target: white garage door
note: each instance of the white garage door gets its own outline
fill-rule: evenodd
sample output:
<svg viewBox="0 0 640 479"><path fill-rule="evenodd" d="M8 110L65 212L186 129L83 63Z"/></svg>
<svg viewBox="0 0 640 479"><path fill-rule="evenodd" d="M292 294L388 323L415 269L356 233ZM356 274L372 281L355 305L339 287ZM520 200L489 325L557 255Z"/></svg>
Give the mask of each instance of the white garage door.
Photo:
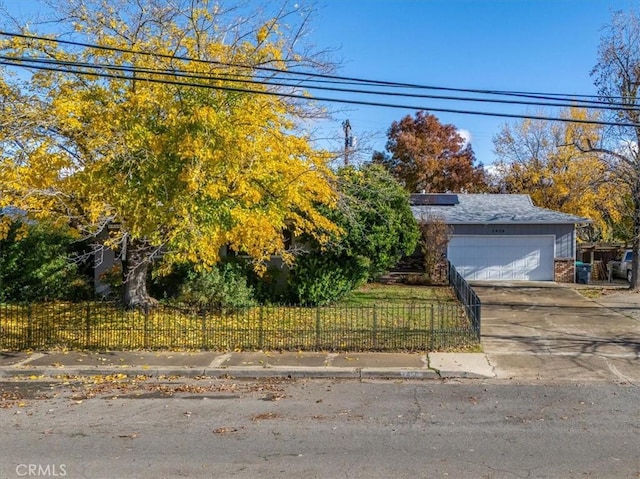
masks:
<svg viewBox="0 0 640 479"><path fill-rule="evenodd" d="M464 278L470 280L538 280L542 281L554 279L554 263L555 239L553 235L548 236L452 236L448 246L448 258Z"/></svg>

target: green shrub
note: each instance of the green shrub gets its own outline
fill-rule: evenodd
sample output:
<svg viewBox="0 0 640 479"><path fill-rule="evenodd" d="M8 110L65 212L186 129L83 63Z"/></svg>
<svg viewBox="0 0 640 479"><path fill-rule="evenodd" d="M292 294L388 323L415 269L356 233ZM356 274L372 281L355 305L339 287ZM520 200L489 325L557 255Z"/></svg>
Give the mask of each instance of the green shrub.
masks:
<svg viewBox="0 0 640 479"><path fill-rule="evenodd" d="M338 301L366 281L369 269L369 262L361 258L312 253L300 256L297 260L290 279L290 288L297 303L308 305L322 305Z"/></svg>
<svg viewBox="0 0 640 479"><path fill-rule="evenodd" d="M253 291L255 300L262 304L284 304L295 303L296 299L292 297L291 290L288 283L289 269L284 267L270 266L262 275L258 275L253 269L247 267L247 280Z"/></svg>
<svg viewBox="0 0 640 479"><path fill-rule="evenodd" d="M65 300L79 300L91 297L92 289L89 279L80 274L78 265L70 259L73 241L72 237L62 230L45 224L24 224L16 220L12 225L6 239L0 241L0 302L17 301L40 301L56 299Z"/></svg>
<svg viewBox="0 0 640 479"><path fill-rule="evenodd" d="M369 164L359 168L345 167L338 172L341 198L340 206L329 216L347 233L339 239L337 247L350 257L357 257L368 262L368 280L375 280L398 263L401 258L414 252L418 244L420 233L409 203L409 196L400 184L386 171L378 165Z"/></svg>
<svg viewBox="0 0 640 479"><path fill-rule="evenodd" d="M201 306L207 306L222 310L231 310L250 305L254 303L252 288L247 284L246 269L242 264L233 262L227 262L217 265L210 270L198 271L192 268L186 275L184 282L180 286L176 299L180 302Z"/></svg>
<svg viewBox="0 0 640 479"><path fill-rule="evenodd" d="M337 172L340 200L336 209L325 211L326 216L343 229L345 235L333 237L330 246L323 247L314 238L304 237L301 241L310 252L298 258L289 282L294 298L300 302L310 304L323 304L338 300L353 289L368 281L377 279L397 263L401 257L413 253L416 248L419 235L418 227L410 207L408 194L392 176L378 165L365 165L360 168L346 167Z"/></svg>

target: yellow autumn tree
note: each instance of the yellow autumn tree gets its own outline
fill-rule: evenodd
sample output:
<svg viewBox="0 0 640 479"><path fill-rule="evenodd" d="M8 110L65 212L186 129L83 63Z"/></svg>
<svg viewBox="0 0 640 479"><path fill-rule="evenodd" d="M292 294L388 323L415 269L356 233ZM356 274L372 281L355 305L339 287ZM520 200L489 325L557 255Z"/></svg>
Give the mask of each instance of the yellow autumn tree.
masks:
<svg viewBox="0 0 640 479"><path fill-rule="evenodd" d="M222 247L248 254L258 267L272 255L286 255L284 230L313 235L321 241L338 228L317 210L319 205L332 206L335 201L327 153L316 149L299 127L302 120L318 112L311 103L279 94L292 92L274 81L293 66L306 67L312 63L295 49L299 30L291 40L284 20L293 13L281 8L272 17L227 9L222 3L205 0L164 1L156 0L65 0L57 3L64 22L58 23L56 32L70 26L74 33L49 40L24 29L20 35L5 35L0 46L11 62L31 73L12 76L15 68L4 67L0 83L4 102L0 114L0 207L17 207L36 220L49 220L71 226L81 238L93 238L96 247L113 247L122 253L125 305L146 307L152 303L145 281L150 264L161 258L164 267L187 260L207 268L219 261Z"/></svg>
<svg viewBox="0 0 640 479"><path fill-rule="evenodd" d="M494 149L499 161L496 166L499 174L500 189L508 193L528 193L537 206L551 209L592 219L593 224L581 232L583 240L612 240L613 226L623 220L625 208L624 201L626 188L613 176L607 163L595 153L585 153L576 148L575 143L588 138L594 144L598 143L601 135L601 126L593 124L524 119L511 125L506 124L494 138ZM596 119L596 115L584 109L573 107L562 112L562 118L581 120Z"/></svg>

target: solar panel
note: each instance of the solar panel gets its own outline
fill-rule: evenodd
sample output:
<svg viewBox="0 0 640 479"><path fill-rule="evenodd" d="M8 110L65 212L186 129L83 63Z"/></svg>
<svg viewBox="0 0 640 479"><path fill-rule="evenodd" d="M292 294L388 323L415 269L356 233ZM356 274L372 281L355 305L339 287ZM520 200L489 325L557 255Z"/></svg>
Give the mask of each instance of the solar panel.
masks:
<svg viewBox="0 0 640 479"><path fill-rule="evenodd" d="M454 194L446 193L431 194L429 193L423 194L411 194L411 204L415 206L421 206L425 205L434 206L451 206L455 205L459 203L458 195Z"/></svg>

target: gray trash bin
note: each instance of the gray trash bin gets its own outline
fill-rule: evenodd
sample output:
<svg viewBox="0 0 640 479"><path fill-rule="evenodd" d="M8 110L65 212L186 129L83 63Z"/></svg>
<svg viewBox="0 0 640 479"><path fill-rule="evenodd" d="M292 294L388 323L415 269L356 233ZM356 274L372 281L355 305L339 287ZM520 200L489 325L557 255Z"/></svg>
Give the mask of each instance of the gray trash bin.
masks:
<svg viewBox="0 0 640 479"><path fill-rule="evenodd" d="M576 282L583 284L588 284L590 280L591 270L591 264L579 262L576 262Z"/></svg>

